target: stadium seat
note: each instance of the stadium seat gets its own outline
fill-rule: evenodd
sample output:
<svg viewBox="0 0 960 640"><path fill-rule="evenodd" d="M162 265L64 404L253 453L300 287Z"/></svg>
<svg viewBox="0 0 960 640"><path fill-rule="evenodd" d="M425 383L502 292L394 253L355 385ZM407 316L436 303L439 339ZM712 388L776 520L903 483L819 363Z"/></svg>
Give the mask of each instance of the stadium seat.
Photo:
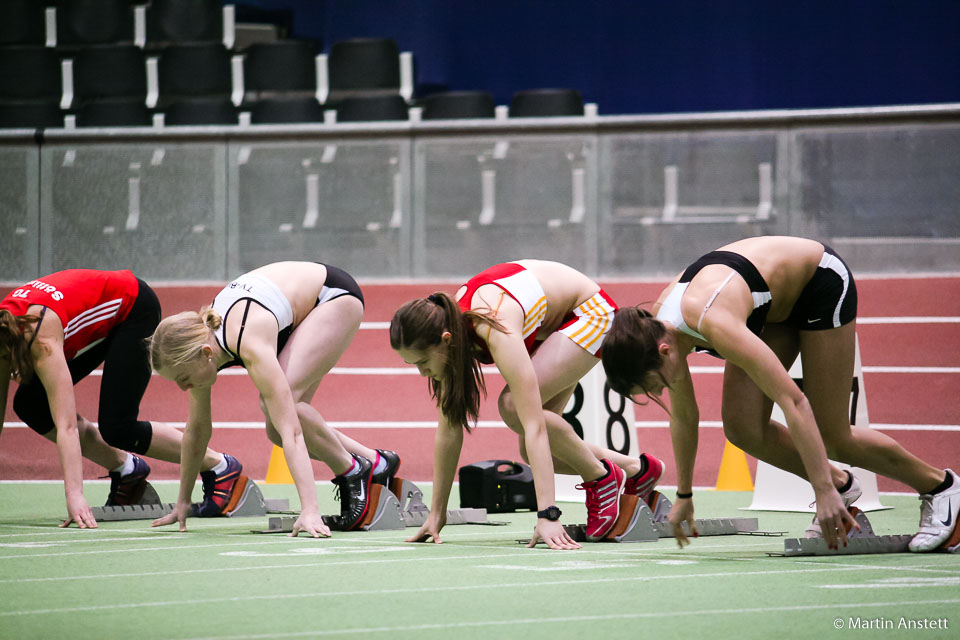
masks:
<svg viewBox="0 0 960 640"><path fill-rule="evenodd" d="M0 106L0 128L20 128L63 127L64 118L57 102L31 101L1 101Z"/></svg>
<svg viewBox="0 0 960 640"><path fill-rule="evenodd" d="M147 85L145 56L142 50L132 45L115 45L110 46L86 47L78 50L73 60L73 75L74 103L78 106L90 100L125 98L139 98L145 102Z"/></svg>
<svg viewBox="0 0 960 640"><path fill-rule="evenodd" d="M59 57L53 49L40 46L0 47L0 100L45 100L59 103L62 91L61 66Z"/></svg>
<svg viewBox="0 0 960 640"><path fill-rule="evenodd" d="M59 57L53 49L37 46L14 46L0 48L0 127L48 127L63 126L63 117L59 106L62 94L61 67Z"/></svg>
<svg viewBox="0 0 960 640"><path fill-rule="evenodd" d="M298 95L302 97L315 95L317 87L316 56L314 45L305 41L291 40L257 43L247 48L243 69L245 100L252 102L263 98L281 95Z"/></svg>
<svg viewBox="0 0 960 640"><path fill-rule="evenodd" d="M164 122L165 126L188 125L234 125L238 123L238 112L228 97L191 97L174 100L164 108Z"/></svg>
<svg viewBox="0 0 960 640"><path fill-rule="evenodd" d="M37 0L3 0L0 4L0 45L42 45L46 42L45 11L44 3Z"/></svg>
<svg viewBox="0 0 960 640"><path fill-rule="evenodd" d="M534 89L519 91L513 95L509 109L509 117L543 117L566 116L584 116L584 107L582 97L578 90L566 89Z"/></svg>
<svg viewBox="0 0 960 640"><path fill-rule="evenodd" d="M477 91L459 91L434 94L424 98L421 117L425 120L448 119L495 118L495 104L493 96L489 92Z"/></svg>
<svg viewBox="0 0 960 640"><path fill-rule="evenodd" d="M309 96L280 97L266 98L259 100L252 105L251 114L251 123L258 124L297 123L322 122L324 118L324 110L315 97Z"/></svg>
<svg viewBox="0 0 960 640"><path fill-rule="evenodd" d="M357 38L338 42L332 45L327 62L329 90L326 99L326 104L335 106L348 97L360 95L380 95L399 94L401 86L401 73L400 56L396 42L386 38Z"/></svg>
<svg viewBox="0 0 960 640"><path fill-rule="evenodd" d="M355 96L344 99L337 107L337 122L399 121L408 119L409 115L407 104L400 95L384 95L382 96Z"/></svg>
<svg viewBox="0 0 960 640"><path fill-rule="evenodd" d="M152 115L142 99L132 98L110 98L85 102L76 109L76 126L82 127L150 126L152 122Z"/></svg>
<svg viewBox="0 0 960 640"><path fill-rule="evenodd" d="M134 37L134 13L129 0L60 0L56 5L57 47L70 49L93 44L108 44L132 42Z"/></svg>
<svg viewBox="0 0 960 640"><path fill-rule="evenodd" d="M163 48L158 60L158 88L159 96L157 107L161 109L171 102L185 98L202 97L229 97L232 90L231 63L230 55L226 48L219 42L172 44Z"/></svg>
<svg viewBox="0 0 960 640"><path fill-rule="evenodd" d="M200 42L223 42L223 4L217 0L152 0L146 11L147 46L153 46L169 43Z"/></svg>

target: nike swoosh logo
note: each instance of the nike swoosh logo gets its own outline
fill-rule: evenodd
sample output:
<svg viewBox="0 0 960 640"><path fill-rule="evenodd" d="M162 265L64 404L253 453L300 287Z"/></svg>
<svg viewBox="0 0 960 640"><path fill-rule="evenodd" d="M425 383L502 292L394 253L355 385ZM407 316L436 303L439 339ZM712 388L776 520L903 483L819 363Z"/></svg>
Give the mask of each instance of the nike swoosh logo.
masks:
<svg viewBox="0 0 960 640"><path fill-rule="evenodd" d="M811 320L809 318L807 321L808 324L812 324L820 321L820 318L819 318Z"/></svg>
<svg viewBox="0 0 960 640"><path fill-rule="evenodd" d="M948 503L948 512L946 520L941 520L942 524L947 527L951 526L952 522L952 504Z"/></svg>

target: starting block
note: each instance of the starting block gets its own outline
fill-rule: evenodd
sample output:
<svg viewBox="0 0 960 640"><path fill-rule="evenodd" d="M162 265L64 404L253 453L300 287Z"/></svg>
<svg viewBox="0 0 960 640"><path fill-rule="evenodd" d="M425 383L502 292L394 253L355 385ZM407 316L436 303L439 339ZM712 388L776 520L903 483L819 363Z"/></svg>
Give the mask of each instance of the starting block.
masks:
<svg viewBox="0 0 960 640"><path fill-rule="evenodd" d="M155 519L171 513L175 503L162 503L155 489L147 482L146 487L140 501L135 505L92 507L94 518L98 521L117 521ZM241 475L234 486L231 496L223 515L228 517L263 516L267 513L262 493L257 484L246 476ZM197 504L194 504L189 516L196 517Z"/></svg>
<svg viewBox="0 0 960 640"><path fill-rule="evenodd" d="M611 531L604 537L603 541L612 542L648 542L674 536L672 528L667 520L667 516L672 506L671 501L657 491L653 491L647 504L634 495L622 495L620 499L620 514ZM782 535L782 532L759 531L757 518L715 518L713 519L696 519L695 522L699 536L736 535L740 534L757 535ZM586 542L585 524L564 526L568 534L577 542Z"/></svg>
<svg viewBox="0 0 960 640"><path fill-rule="evenodd" d="M392 480L390 486L391 491L399 498L401 506L401 514L406 527L421 527L426 520L430 510L423 501L423 493L415 484L405 479L397 477ZM446 525L476 524L495 525L506 524L487 520L487 510L482 508L463 508L459 509L447 509Z"/></svg>
<svg viewBox="0 0 960 640"><path fill-rule="evenodd" d="M369 500L372 506L361 524L352 530L374 531L379 530L399 530L408 527L419 527L425 522L430 510L423 501L423 493L414 483L402 478L397 477L391 480L389 487L378 484L370 484ZM487 521L487 509L475 508L467 509L451 509L447 511L447 525L471 524L498 525L507 524L503 522ZM285 517L269 517L267 529L251 530L255 533L291 533L297 516L292 515ZM344 531L339 515L323 515L322 519L331 530ZM283 513L295 513L287 510L289 506L288 501L274 501L269 499L265 501L272 507L284 507L281 509L271 508L270 511L279 511Z"/></svg>
<svg viewBox="0 0 960 640"><path fill-rule="evenodd" d="M846 546L841 546L836 549L830 549L823 538L796 538L784 539L784 553L767 552L771 556L784 556L788 557L803 556L844 555L894 553L901 553L908 552L908 544L914 535L889 535L877 536L874 531L865 513L856 507L850 507L849 511L859 526L860 530L852 529L848 532L848 542Z"/></svg>

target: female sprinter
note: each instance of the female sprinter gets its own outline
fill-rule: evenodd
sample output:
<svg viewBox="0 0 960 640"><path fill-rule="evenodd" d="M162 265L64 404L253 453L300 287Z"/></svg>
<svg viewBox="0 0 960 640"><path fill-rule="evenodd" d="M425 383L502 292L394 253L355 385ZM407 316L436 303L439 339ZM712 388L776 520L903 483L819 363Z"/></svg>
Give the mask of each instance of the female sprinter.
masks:
<svg viewBox="0 0 960 640"><path fill-rule="evenodd" d="M333 266L307 262L278 262L255 269L229 283L215 298L212 306L197 312L185 312L163 319L151 339L150 360L159 374L189 393L189 419L186 427L179 499L173 512L153 522L157 526L178 522L184 532L196 467L211 435L211 390L219 370L232 366L244 366L259 392L269 440L282 447L300 497L301 511L290 535L303 531L315 537L331 535L320 516L310 457L324 462L333 470L341 502L341 528L348 530L360 525L367 511L369 482L388 484L401 462L394 452L369 449L330 428L310 402L320 383L346 349L359 328L364 307L361 289L349 274Z"/></svg>
<svg viewBox="0 0 960 640"><path fill-rule="evenodd" d="M0 302L0 412L5 405L11 378L20 382L13 399L14 412L32 429L57 444L63 472L68 516L62 527L74 522L81 528L98 526L83 494L81 455L108 469L111 483L107 506L136 504L143 494L150 469L147 463L134 453L171 462L180 462L182 433L170 425L138 420L139 407L151 374L145 342L160 320L160 305L153 290L129 271L103 271L72 269L42 277L15 289ZM236 459L203 448L196 470L202 470L205 499L200 508L201 515L219 515L226 503L214 497L215 488L229 493L236 479L224 477L228 461ZM100 391L98 428L77 413L73 386L103 363Z"/></svg>
<svg viewBox="0 0 960 640"><path fill-rule="evenodd" d="M653 307L655 316L637 308L619 310L603 350L603 363L611 387L624 395L645 394L659 404L663 389L669 389L671 428L678 472L678 498L669 517L681 546L688 541L680 525L686 520L695 532L691 482L697 446L698 411L686 357L693 350L707 351L726 359L722 396L722 418L726 438L749 454L810 481L815 491L817 512L807 536L822 536L833 549L854 523L847 509L862 493L854 477L828 463L828 457L899 480L922 493L921 528L909 545L912 551L933 551L950 536L953 526L950 515L960 509L960 481L952 471L937 469L915 457L886 435L867 428L852 427L849 422L849 390L854 368L857 290L846 264L827 246L812 240L788 237L758 237L734 242L700 258L666 287ZM799 353L803 359L803 392L792 380L787 370ZM773 401L783 409L787 427L770 420Z"/></svg>
<svg viewBox="0 0 960 640"><path fill-rule="evenodd" d="M649 455L633 458L582 441L561 415L578 381L598 362L597 358L616 305L589 277L564 264L524 259L492 267L467 281L453 298L441 292L408 302L395 313L390 329L391 344L405 362L417 366L421 375L431 378L430 387L439 407L439 425L435 440L434 489L430 516L411 541L424 541L431 537L438 543L465 430L476 420L485 387L480 364L496 364L507 384L499 399L500 416L519 437L521 456L531 464L540 512L531 547L541 538L553 549L580 548L563 530L555 504L553 472L581 475L588 509L587 538L598 541L613 527L619 512L619 495L625 490L646 499L662 472L662 462Z"/></svg>

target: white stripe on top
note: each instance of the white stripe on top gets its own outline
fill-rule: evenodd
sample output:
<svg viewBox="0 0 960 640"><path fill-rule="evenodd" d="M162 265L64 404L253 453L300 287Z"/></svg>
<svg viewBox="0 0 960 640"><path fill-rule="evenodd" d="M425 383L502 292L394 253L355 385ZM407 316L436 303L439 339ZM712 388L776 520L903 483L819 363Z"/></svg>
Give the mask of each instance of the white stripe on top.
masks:
<svg viewBox="0 0 960 640"><path fill-rule="evenodd" d="M118 313L122 303L122 299L118 298L101 304L79 314L69 321L64 329L64 339L66 340L80 331L89 326L109 319L115 317Z"/></svg>

